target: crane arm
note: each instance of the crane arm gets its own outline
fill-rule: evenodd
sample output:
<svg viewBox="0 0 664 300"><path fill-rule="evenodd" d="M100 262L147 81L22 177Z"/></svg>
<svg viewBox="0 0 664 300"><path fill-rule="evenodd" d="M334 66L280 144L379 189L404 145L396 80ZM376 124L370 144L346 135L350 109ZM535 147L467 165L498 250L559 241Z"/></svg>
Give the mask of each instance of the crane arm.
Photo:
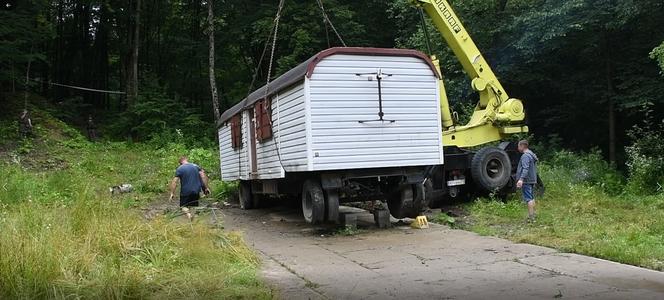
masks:
<svg viewBox="0 0 664 300"><path fill-rule="evenodd" d="M471 80L471 87L479 93L480 99L470 120L467 125L457 126L452 119L449 104L442 80L438 83L441 88L441 110L444 130L443 137L445 145L455 145L461 147L471 147L503 139L510 134L527 132L528 128L523 123L525 116L521 100L510 98L491 68L468 33L447 0L409 0L415 5L420 7L427 13ZM438 60L432 56L435 65L440 69Z"/></svg>

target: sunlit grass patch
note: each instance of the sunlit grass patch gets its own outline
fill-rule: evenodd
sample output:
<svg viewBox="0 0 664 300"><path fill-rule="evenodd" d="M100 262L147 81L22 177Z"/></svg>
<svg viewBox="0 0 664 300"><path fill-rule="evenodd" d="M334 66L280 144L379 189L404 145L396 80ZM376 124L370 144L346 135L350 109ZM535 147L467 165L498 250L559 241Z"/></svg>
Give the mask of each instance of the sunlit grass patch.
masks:
<svg viewBox="0 0 664 300"><path fill-rule="evenodd" d="M537 200L538 210L537 224L529 224L525 222L527 213L526 207L517 194L506 202L481 199L467 206L471 222L466 228L485 235L494 235L503 237L519 242L536 244L556 248L562 251L584 254L615 261L664 271L664 196L636 196L625 193L614 196L608 195L601 187L572 182L571 175L563 169L543 166L542 175L547 187L546 196Z"/></svg>
<svg viewBox="0 0 664 300"><path fill-rule="evenodd" d="M247 247L239 234L225 232L218 226L213 227L202 219L191 223L163 215L146 220L139 209L153 201L165 201L167 183L173 176L178 157L183 154L193 156L193 161L207 168L218 168L218 156L213 149L190 149L178 144L161 147L139 144L106 142L92 143L70 136L79 134L70 130L56 130L66 125L55 122L48 130L44 128L23 152L21 143L3 148L10 160L0 160L4 182L0 186L0 299L264 299L273 297L272 292L258 277L259 261L253 250ZM133 184L135 192L113 196L107 188L123 183ZM215 188L220 195L227 195L234 187L225 185ZM48 134L54 130L59 134Z"/></svg>
<svg viewBox="0 0 664 300"><path fill-rule="evenodd" d="M231 297L270 298L269 290L256 278L256 271L259 261L253 252L243 242L239 235L212 228L204 222L185 223L172 221L162 217L148 222L135 212L111 201L92 201L82 197L69 205L48 205L37 203L24 203L3 207L0 228L0 298L65 298L73 296L87 298L171 298L226 298Z"/></svg>

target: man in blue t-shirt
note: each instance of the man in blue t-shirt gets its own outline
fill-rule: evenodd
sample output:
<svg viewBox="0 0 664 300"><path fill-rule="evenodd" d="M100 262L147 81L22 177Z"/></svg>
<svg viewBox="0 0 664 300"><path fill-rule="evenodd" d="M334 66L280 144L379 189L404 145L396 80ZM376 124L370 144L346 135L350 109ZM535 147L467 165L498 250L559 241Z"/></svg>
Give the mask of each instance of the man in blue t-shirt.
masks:
<svg viewBox="0 0 664 300"><path fill-rule="evenodd" d="M179 160L180 166L176 169L175 176L172 180L170 187L170 200L173 200L178 181L181 181L180 202L180 206L198 206L198 202L201 190L203 190L206 196L210 193L208 182L208 178L203 170L197 165L188 162L188 158L186 156L182 156Z"/></svg>

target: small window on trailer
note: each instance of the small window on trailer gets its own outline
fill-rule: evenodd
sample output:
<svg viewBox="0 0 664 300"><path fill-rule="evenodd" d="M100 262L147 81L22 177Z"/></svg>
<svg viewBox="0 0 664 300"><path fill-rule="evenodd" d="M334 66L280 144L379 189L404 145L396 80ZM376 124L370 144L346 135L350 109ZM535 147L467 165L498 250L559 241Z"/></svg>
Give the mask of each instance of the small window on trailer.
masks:
<svg viewBox="0 0 664 300"><path fill-rule="evenodd" d="M242 144L242 135L241 122L241 118L240 114L237 114L232 117L230 121L231 131L231 135L232 145L233 149L236 149L241 148Z"/></svg>
<svg viewBox="0 0 664 300"><path fill-rule="evenodd" d="M271 99L267 98L256 102L254 107L254 111L256 120L256 136L259 141L264 141L268 139L272 138L272 130L271 107Z"/></svg>

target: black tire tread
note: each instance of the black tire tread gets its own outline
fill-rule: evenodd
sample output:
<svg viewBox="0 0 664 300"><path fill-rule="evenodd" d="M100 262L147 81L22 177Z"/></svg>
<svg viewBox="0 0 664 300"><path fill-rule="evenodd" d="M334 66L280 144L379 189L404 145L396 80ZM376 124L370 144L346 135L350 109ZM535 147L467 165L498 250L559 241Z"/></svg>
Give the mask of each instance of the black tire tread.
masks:
<svg viewBox="0 0 664 300"><path fill-rule="evenodd" d="M247 181L240 181L239 192L239 199L240 207L241 209L246 210L253 209L255 204L251 190L251 182Z"/></svg>
<svg viewBox="0 0 664 300"><path fill-rule="evenodd" d="M425 205L425 191L423 185L415 184L410 184L404 186L397 191L391 194L387 200L390 213L394 218L400 219L408 217L409 218L414 218L420 215ZM412 199L403 199L403 189L412 189Z"/></svg>
<svg viewBox="0 0 664 300"><path fill-rule="evenodd" d="M339 222L339 196L338 191L334 190L325 191L325 221L329 223L335 224Z"/></svg>
<svg viewBox="0 0 664 300"><path fill-rule="evenodd" d="M308 223L315 224L319 224L325 220L325 198L323 190L319 182L318 181L309 179L305 181L303 185L302 202L303 215ZM305 212L305 202L308 193L311 197L312 201L311 213L311 217L307 219L307 212Z"/></svg>
<svg viewBox="0 0 664 300"><path fill-rule="evenodd" d="M506 152L496 147L486 147L479 150L473 157L471 164L471 174L474 182L483 190L489 192L497 191L503 188L509 183L511 171L511 162ZM500 157L503 164L503 176L497 184L488 181L484 172L485 168L484 163L485 163L484 158L492 155L496 155Z"/></svg>

